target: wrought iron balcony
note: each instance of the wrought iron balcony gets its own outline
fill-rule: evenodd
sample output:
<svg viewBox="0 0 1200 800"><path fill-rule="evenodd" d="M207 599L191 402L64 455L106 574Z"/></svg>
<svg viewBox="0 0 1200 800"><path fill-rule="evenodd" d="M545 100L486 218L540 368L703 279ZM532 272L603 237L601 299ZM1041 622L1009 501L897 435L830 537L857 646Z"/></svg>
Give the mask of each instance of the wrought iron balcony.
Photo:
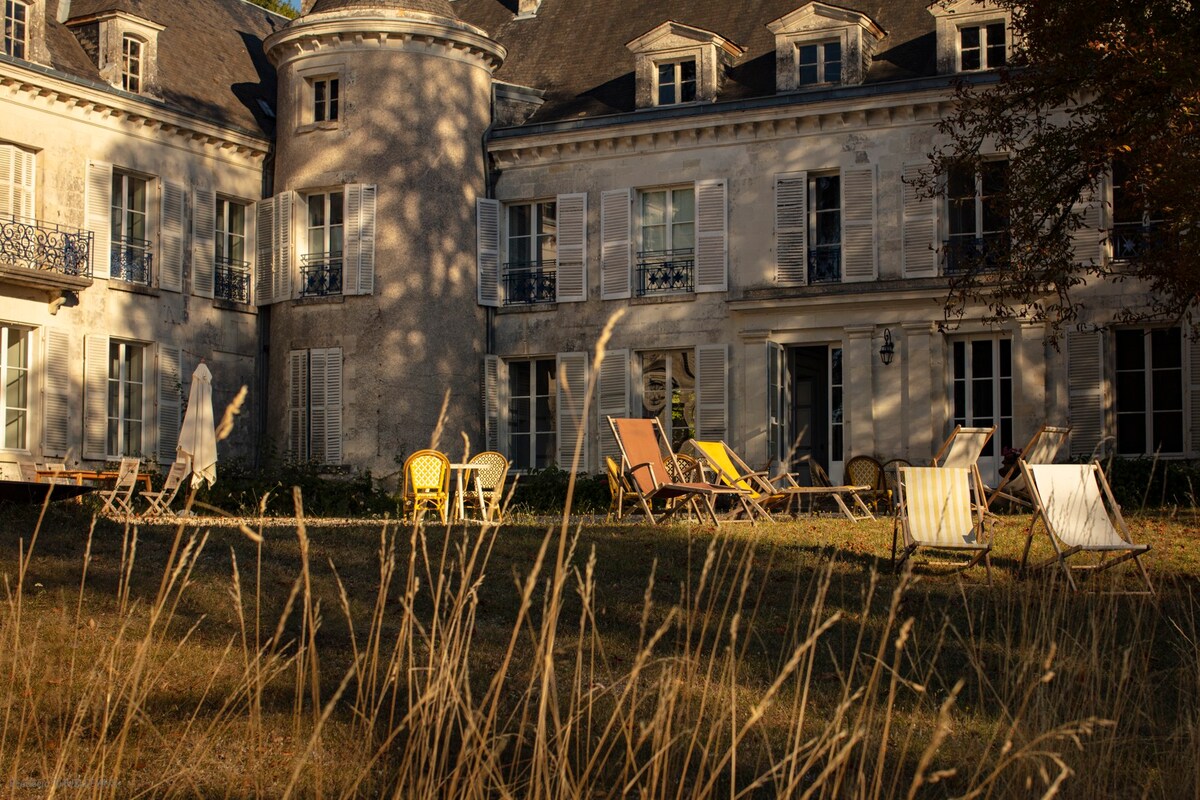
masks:
<svg viewBox="0 0 1200 800"><path fill-rule="evenodd" d="M830 246L818 246L808 252L808 280L809 284L826 283L835 283L841 281L841 255L840 244Z"/></svg>
<svg viewBox="0 0 1200 800"><path fill-rule="evenodd" d="M343 253L335 253L310 253L302 256L300 296L305 297L336 295L343 294Z"/></svg>
<svg viewBox="0 0 1200 800"><path fill-rule="evenodd" d="M944 274L949 275L998 271L1008 265L1010 254L1010 240L1007 232L984 233L981 237L970 235L955 235L943 242L942 250Z"/></svg>
<svg viewBox="0 0 1200 800"><path fill-rule="evenodd" d="M693 275L694 271L694 249L683 249L656 251L642 251L637 254L637 284L636 291L638 296L694 291Z"/></svg>
<svg viewBox="0 0 1200 800"><path fill-rule="evenodd" d="M215 259L214 282L214 294L215 298L241 303L250 303L250 286L251 276L248 262L219 256Z"/></svg>
<svg viewBox="0 0 1200 800"><path fill-rule="evenodd" d="M556 301L556 271L557 262L553 260L543 260L539 262L511 262L504 265L505 305L551 303Z"/></svg>
<svg viewBox="0 0 1200 800"><path fill-rule="evenodd" d="M147 286L151 284L153 254L150 249L150 243L145 240L130 238L123 238L112 241L109 276L130 283Z"/></svg>
<svg viewBox="0 0 1200 800"><path fill-rule="evenodd" d="M1157 221L1137 222L1114 223L1110 235L1114 260L1132 261L1140 258L1149 250L1162 246L1164 237Z"/></svg>
<svg viewBox="0 0 1200 800"><path fill-rule="evenodd" d="M92 233L56 224L33 219L13 216L0 219L0 262L6 265L35 271L56 273L73 277L90 277L92 273L91 258Z"/></svg>

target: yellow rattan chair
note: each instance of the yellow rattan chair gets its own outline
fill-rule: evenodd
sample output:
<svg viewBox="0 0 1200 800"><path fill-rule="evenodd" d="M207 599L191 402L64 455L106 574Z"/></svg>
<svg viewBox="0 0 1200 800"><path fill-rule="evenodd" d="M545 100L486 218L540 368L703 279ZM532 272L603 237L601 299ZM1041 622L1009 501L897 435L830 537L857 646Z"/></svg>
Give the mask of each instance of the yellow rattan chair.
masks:
<svg viewBox="0 0 1200 800"><path fill-rule="evenodd" d="M503 521L503 493L510 463L500 452L486 451L478 454L470 459L469 464L479 465L478 469L472 471L468 475L472 488L464 492L464 504L469 505L482 505L480 512L481 519L488 521L494 520L498 523Z"/></svg>
<svg viewBox="0 0 1200 800"><path fill-rule="evenodd" d="M419 522L427 510L435 510L444 524L448 520L449 500L449 459L441 452L434 450L421 450L411 454L405 462L403 470L404 480L402 498L404 514L411 514L411 520Z"/></svg>

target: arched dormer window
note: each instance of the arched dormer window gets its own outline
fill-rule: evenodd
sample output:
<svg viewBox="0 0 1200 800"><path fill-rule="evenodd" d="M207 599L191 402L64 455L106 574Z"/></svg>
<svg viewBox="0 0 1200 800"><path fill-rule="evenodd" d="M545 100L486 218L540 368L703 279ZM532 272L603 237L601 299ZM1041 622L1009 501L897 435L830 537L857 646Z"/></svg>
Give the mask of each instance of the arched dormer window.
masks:
<svg viewBox="0 0 1200 800"><path fill-rule="evenodd" d="M122 71L121 76L123 89L136 94L142 91L144 76L145 54L145 42L136 36L125 34L122 39Z"/></svg>
<svg viewBox="0 0 1200 800"><path fill-rule="evenodd" d="M4 6L3 33L3 51L6 55L22 59L26 58L28 22L29 14L28 4L19 0L3 0Z"/></svg>

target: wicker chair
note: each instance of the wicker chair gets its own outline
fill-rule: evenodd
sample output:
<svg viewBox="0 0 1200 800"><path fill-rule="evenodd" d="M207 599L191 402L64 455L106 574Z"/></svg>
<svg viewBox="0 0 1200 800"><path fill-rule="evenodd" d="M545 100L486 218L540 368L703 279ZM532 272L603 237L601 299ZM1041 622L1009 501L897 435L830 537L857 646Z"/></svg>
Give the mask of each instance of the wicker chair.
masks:
<svg viewBox="0 0 1200 800"><path fill-rule="evenodd" d="M408 457L403 468L404 484L401 498L404 513L411 513L414 522L419 522L428 510L437 511L443 523L447 522L449 507L449 459L442 453L435 450L419 450Z"/></svg>
<svg viewBox="0 0 1200 800"><path fill-rule="evenodd" d="M484 451L472 457L468 463L480 465L478 469L473 471L472 482L477 491L466 491L463 499L465 505L482 505L479 516L485 521L493 521L493 516L498 523L503 521L503 494L510 462L500 453L493 451Z"/></svg>
<svg viewBox="0 0 1200 800"><path fill-rule="evenodd" d="M847 461L844 468L844 479L851 485L871 487L867 490L860 492L860 496L875 510L879 510L881 506L885 510L890 510L891 506L890 494L885 477L883 467L878 460L870 456L860 455L852 458Z"/></svg>

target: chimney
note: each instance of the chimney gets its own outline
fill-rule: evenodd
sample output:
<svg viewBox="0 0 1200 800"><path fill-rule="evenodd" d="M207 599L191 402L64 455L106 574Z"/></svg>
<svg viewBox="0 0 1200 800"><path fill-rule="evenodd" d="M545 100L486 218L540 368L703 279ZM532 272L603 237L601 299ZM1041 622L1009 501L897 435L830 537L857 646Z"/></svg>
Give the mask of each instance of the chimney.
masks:
<svg viewBox="0 0 1200 800"><path fill-rule="evenodd" d="M519 0L518 11L516 19L529 18L535 17L543 0Z"/></svg>

